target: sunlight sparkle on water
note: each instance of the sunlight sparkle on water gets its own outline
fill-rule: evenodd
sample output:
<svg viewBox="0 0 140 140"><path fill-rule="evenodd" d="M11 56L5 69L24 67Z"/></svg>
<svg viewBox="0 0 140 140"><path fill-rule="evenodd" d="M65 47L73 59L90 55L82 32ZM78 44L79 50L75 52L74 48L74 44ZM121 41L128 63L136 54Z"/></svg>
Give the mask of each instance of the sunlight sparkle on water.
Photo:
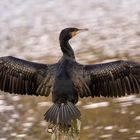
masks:
<svg viewBox="0 0 140 140"><path fill-rule="evenodd" d="M83 108L86 109L92 109L97 108L110 106L108 105L111 103L107 102L98 102L100 103L95 103L87 105L84 105Z"/></svg>

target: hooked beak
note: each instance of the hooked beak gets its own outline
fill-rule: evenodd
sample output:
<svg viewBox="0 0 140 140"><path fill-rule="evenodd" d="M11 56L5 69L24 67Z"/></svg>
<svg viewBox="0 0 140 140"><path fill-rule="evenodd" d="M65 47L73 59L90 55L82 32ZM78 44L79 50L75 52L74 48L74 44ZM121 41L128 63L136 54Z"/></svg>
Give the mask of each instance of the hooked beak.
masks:
<svg viewBox="0 0 140 140"><path fill-rule="evenodd" d="M72 32L72 37L82 32L88 31L88 29L86 28L84 29L78 29L78 31L76 31Z"/></svg>
<svg viewBox="0 0 140 140"><path fill-rule="evenodd" d="M78 32L79 33L83 32L88 31L88 28L84 28L86 29L78 29L77 33Z"/></svg>

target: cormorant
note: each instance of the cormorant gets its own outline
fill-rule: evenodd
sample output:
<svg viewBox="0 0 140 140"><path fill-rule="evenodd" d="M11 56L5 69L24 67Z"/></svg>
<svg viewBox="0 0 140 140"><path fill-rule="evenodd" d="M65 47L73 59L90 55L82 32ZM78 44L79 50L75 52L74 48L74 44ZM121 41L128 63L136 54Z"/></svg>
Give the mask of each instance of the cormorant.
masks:
<svg viewBox="0 0 140 140"><path fill-rule="evenodd" d="M67 28L60 33L59 39L61 48L63 55L61 59L57 63L48 65L49 64L41 64L27 61L10 56L2 57L0 59L0 89L5 92L20 94L48 96L52 91L52 100L54 104L49 109L45 114L45 120L54 124L70 125L73 120L80 118L80 112L75 105L78 101L78 97L101 97L99 96L108 97L118 97L127 95L132 94L136 94L140 93L140 64L134 62L121 60L108 63L101 64L87 65L83 65L76 62L74 52L69 43L69 40L80 32L87 29Z"/></svg>

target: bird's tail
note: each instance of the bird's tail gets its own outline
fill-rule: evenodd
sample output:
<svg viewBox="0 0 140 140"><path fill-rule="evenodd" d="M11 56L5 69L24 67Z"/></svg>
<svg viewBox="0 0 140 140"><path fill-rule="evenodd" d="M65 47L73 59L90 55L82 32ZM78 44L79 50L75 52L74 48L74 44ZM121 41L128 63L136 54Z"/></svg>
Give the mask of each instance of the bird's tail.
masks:
<svg viewBox="0 0 140 140"><path fill-rule="evenodd" d="M67 125L65 126L71 125L71 123L73 120L80 119L81 114L80 113L80 112L76 106L74 104L70 102L65 102L67 103L62 103L61 105L57 104L58 103L52 105L50 109L44 114L45 118L46 121L51 123L54 124L63 125Z"/></svg>

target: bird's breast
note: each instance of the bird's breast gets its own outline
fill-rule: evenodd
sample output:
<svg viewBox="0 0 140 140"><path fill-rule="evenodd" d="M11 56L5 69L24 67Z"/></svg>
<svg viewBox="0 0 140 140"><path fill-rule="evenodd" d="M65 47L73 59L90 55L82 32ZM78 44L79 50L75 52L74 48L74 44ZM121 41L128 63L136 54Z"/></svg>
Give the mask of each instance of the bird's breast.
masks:
<svg viewBox="0 0 140 140"><path fill-rule="evenodd" d="M68 94L73 92L74 87L73 82L69 79L57 78L55 81L53 89L53 93L57 95L61 95L60 96Z"/></svg>
<svg viewBox="0 0 140 140"><path fill-rule="evenodd" d="M68 62L66 63L67 62L61 64L61 65L58 69L57 75L56 75L54 83L52 92L53 102L55 102L63 98L65 100L74 100L71 98L74 98L75 90L73 82L71 79L70 68L70 66Z"/></svg>

